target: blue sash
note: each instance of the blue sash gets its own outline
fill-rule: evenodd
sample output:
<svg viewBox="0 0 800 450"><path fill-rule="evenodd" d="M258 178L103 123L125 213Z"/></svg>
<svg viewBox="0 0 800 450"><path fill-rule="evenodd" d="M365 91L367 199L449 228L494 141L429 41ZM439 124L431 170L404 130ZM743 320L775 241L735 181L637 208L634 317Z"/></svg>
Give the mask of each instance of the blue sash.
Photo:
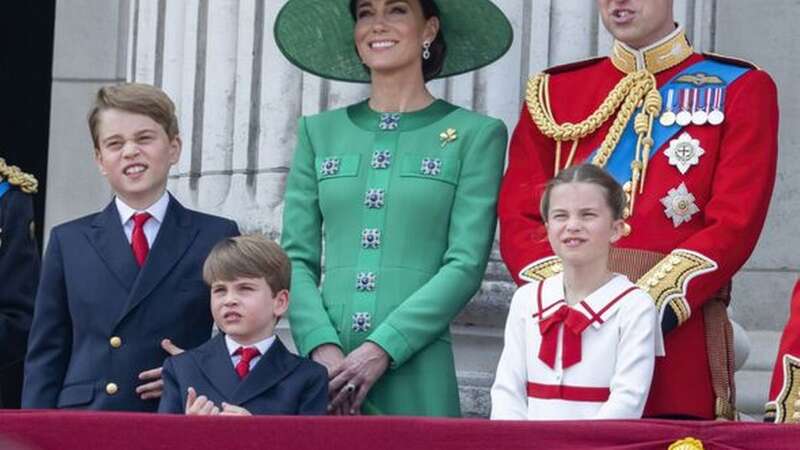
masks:
<svg viewBox="0 0 800 450"><path fill-rule="evenodd" d="M4 182L0 182L0 198L2 198L5 193L11 188L10 184L6 181L2 181Z"/></svg>
<svg viewBox="0 0 800 450"><path fill-rule="evenodd" d="M706 59L690 66L678 74L658 90L665 102L669 89L675 89L676 96L679 87L694 86L692 83L676 81L683 75L701 73L708 75L716 75L724 82L724 86L728 86L745 73L751 69L714 60ZM632 178L631 163L635 156L636 145L638 137L634 130L635 115L641 110L637 109L632 116L616 147L604 168L622 185ZM681 131L683 127L676 124L666 127L655 120L653 124L652 135L654 142L650 156L651 160L667 141ZM591 162L598 150L595 150L588 158L586 162Z"/></svg>

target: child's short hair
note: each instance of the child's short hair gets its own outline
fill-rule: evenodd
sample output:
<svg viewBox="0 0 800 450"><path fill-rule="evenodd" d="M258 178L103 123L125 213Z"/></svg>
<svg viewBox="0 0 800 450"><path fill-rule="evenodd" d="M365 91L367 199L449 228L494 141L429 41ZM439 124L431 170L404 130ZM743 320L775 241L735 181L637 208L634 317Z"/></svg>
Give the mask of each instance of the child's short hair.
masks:
<svg viewBox="0 0 800 450"><path fill-rule="evenodd" d="M218 281L232 281L238 278L264 278L274 294L290 287L291 265L289 258L282 248L276 243L259 234L234 237L228 237L216 244L205 261L203 268L203 279L209 286Z"/></svg>
<svg viewBox="0 0 800 450"><path fill-rule="evenodd" d="M131 113L141 114L150 118L162 127L171 141L179 134L178 120L176 115L175 106L171 99L160 89L151 85L136 83L126 83L122 84L102 87L97 92L93 106L88 115L88 122L95 150L99 148L99 138L98 133L99 117L101 112L108 109L117 109Z"/></svg>
<svg viewBox="0 0 800 450"><path fill-rule="evenodd" d="M627 202L626 195L618 182L606 171L602 168L588 163L570 167L558 173L555 177L548 181L541 199L540 208L541 219L546 223L550 207L550 195L553 188L558 185L576 182L590 183L595 184L603 188L607 203L611 210L612 216L615 220L624 219Z"/></svg>

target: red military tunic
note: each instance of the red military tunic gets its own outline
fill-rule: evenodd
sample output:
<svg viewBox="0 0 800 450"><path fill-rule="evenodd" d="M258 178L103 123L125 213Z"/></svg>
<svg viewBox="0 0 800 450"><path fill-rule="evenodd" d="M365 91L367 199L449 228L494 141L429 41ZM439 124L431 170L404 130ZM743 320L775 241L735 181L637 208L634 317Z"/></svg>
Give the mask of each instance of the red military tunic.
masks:
<svg viewBox="0 0 800 450"><path fill-rule="evenodd" d="M776 168L778 113L775 85L766 72L753 68L725 88L724 122L717 126L688 124L671 139L676 139L686 131L704 151L684 175L665 155L670 139L650 158L643 193L636 195L634 213L627 221L633 232L618 242L617 248L646 251L659 256L651 270L639 282L655 299L662 318L668 305L678 320L678 326L665 335L666 357L657 359L653 384L644 416L680 415L707 418L715 417L715 398L705 341L703 307L715 293L724 289L752 252L763 225L774 182ZM501 254L516 282L522 284L521 272L537 264L546 266L553 256L539 212L540 199L544 184L554 175L555 142L543 134L534 122L526 104L511 141L508 168L503 181L498 205ZM550 70L548 93L553 120L559 124L580 122L596 110L615 86L627 74L617 67L626 67L621 53L632 54L654 75L659 87L690 66L709 57L692 52L680 27L673 34L638 54L623 44L616 43L614 57L597 59ZM613 115L597 131L579 140L573 164L589 161L591 153L600 146L613 120ZM665 204L678 195L681 185L685 186L684 199L689 202L678 223L665 212ZM651 66L652 56L667 53L680 54L679 43L689 49L668 67ZM562 143L562 165L573 142Z"/></svg>
<svg viewBox="0 0 800 450"><path fill-rule="evenodd" d="M789 319L784 329L779 346L778 355L774 366L772 380L769 393L769 401L766 406L766 419L777 423L798 422L793 418L794 412L800 412L794 405L800 398L800 279L798 279L792 294Z"/></svg>

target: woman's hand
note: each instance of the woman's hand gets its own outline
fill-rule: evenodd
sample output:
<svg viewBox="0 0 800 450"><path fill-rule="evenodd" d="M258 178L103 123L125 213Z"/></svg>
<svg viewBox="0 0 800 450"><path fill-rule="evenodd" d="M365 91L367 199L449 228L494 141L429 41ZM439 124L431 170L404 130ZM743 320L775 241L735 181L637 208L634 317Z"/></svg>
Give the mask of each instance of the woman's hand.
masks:
<svg viewBox="0 0 800 450"><path fill-rule="evenodd" d="M342 364L345 358L343 352L337 345L331 344L324 344L317 347L311 352L310 356L312 360L325 366L328 371L329 378L332 378L339 373L341 364Z"/></svg>
<svg viewBox="0 0 800 450"><path fill-rule="evenodd" d="M328 371L329 380L331 380L341 372L345 357L341 349L337 345L331 344L326 344L316 347L310 354L312 360L325 366ZM329 390L329 401L328 412L332 415L346 415L349 408L349 402L344 402L333 408L332 401L335 396L336 392Z"/></svg>
<svg viewBox="0 0 800 450"><path fill-rule="evenodd" d="M329 384L329 391L333 399L328 409L337 410L350 403L349 409L345 407L344 412L351 415L359 413L361 405L372 386L382 376L389 366L390 359L387 353L377 344L367 341L357 348L346 357L341 365L337 375L333 377Z"/></svg>

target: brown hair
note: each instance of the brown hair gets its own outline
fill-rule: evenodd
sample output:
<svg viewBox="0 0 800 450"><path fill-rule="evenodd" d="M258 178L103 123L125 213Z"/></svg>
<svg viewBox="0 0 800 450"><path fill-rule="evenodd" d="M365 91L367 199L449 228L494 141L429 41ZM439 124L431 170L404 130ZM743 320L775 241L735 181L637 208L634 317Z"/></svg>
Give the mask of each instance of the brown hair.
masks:
<svg viewBox="0 0 800 450"><path fill-rule="evenodd" d="M171 99L160 89L151 85L136 83L126 83L122 84L102 87L97 92L93 106L88 115L88 123L95 149L99 149L99 142L98 129L101 112L108 109L116 109L132 113L141 114L150 118L162 127L171 141L179 134L178 120L176 115L175 106Z"/></svg>
<svg viewBox="0 0 800 450"><path fill-rule="evenodd" d="M274 294L290 287L291 265L289 258L282 248L276 243L259 234L225 238L216 244L205 261L203 268L203 279L209 286L218 281L232 281L238 278L264 278Z"/></svg>
<svg viewBox="0 0 800 450"><path fill-rule="evenodd" d="M624 218L627 201L626 195L618 182L605 170L592 164L580 164L582 165L573 166L560 172L547 183L542 196L540 206L540 213L543 221L547 222L550 206L550 195L553 188L558 185L570 183L579 182L595 184L603 188L607 203L611 210L613 219L617 220Z"/></svg>

